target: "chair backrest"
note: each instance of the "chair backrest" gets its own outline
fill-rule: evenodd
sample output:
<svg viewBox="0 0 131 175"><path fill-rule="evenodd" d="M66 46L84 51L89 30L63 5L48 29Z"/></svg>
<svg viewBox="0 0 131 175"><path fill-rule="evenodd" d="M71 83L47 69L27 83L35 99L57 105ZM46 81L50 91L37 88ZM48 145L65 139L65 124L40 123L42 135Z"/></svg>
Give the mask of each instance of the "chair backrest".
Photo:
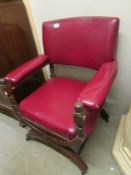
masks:
<svg viewBox="0 0 131 175"><path fill-rule="evenodd" d="M115 55L116 49L117 39L119 23L119 19L116 17L76 17L74 18L69 18L51 21L43 23L43 42L45 54L49 55L49 59L50 63L55 64L61 64L79 66L86 67L94 69L98 69L102 63L109 61L111 61L115 59Z"/></svg>

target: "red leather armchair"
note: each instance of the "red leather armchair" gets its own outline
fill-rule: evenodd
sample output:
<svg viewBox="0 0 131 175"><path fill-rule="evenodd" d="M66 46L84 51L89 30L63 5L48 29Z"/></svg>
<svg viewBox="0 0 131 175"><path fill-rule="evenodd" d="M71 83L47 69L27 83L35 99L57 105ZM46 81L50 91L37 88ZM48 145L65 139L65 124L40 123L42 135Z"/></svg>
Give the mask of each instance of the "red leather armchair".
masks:
<svg viewBox="0 0 131 175"><path fill-rule="evenodd" d="M80 158L79 154L81 149L79 149L77 153L73 150L74 146L82 147L86 140L86 138L90 136L93 131L100 112L107 121L108 119L108 115L102 108L103 105L117 72L117 65L115 58L119 23L119 19L115 17L79 17L75 18L70 18L52 21L43 23L43 42L45 54L39 56L26 63L7 75L1 82L13 105L14 114L19 119L22 126L27 125L31 127L31 129L27 135L27 140L33 139L44 143L52 147L72 160L80 169L82 173L86 173L87 166L85 162ZM20 104L16 105L12 94L15 88L25 78L30 74L47 64L50 64L51 76L52 78L47 81L34 92L22 100ZM53 64L61 64L85 67L97 70L97 72L93 79L86 83L73 79L61 77L56 77Z"/></svg>

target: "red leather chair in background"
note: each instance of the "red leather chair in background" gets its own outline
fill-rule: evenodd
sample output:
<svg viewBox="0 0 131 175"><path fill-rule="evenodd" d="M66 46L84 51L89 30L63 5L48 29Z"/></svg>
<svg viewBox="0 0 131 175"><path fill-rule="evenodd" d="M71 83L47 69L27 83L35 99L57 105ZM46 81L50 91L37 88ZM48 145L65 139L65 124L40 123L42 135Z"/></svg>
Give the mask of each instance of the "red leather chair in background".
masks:
<svg viewBox="0 0 131 175"><path fill-rule="evenodd" d="M21 124L25 124L31 127L31 129L27 135L27 140L33 139L44 143L52 147L72 160L80 169L82 173L86 173L87 165L80 157L78 153L80 153L80 148L77 153L73 148L76 146L81 147L92 133L100 113L108 120L108 115L102 108L103 105L117 72L117 65L115 58L119 23L119 19L115 17L78 17L76 18L70 18L51 21L43 23L43 42L45 54L41 55L22 65L12 72L8 74L5 78L6 89L14 108L14 114L20 119ZM12 95L16 86L28 76L38 69L48 64L50 65L51 75L51 79L50 79L28 96L21 101L21 103L16 106L14 99ZM60 64L84 67L93 69L97 71L95 76L87 83L72 79L71 78L57 77L54 70L54 64Z"/></svg>

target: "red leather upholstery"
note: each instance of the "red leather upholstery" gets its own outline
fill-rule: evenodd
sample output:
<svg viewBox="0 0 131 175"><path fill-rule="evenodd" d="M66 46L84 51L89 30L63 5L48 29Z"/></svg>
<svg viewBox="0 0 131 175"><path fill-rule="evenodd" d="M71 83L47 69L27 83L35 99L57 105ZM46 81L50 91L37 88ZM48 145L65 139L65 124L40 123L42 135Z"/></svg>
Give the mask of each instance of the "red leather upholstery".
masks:
<svg viewBox="0 0 131 175"><path fill-rule="evenodd" d="M19 108L20 111L23 116L24 117L39 124L40 125L65 137L69 139L72 139L75 135L75 124L73 119L74 105L77 100L78 96L85 86L85 83L81 82L77 80L70 79L57 77L49 80L42 86L29 96L27 97L20 103ZM85 128L85 130L88 137L92 132L96 123L96 121L98 117L98 111L94 111L88 116L87 120L87 124Z"/></svg>
<svg viewBox="0 0 131 175"><path fill-rule="evenodd" d="M86 83L81 82L77 80L70 79L57 77L49 80L43 85L34 92L24 99L19 105L19 109L24 118L37 123L41 126L59 134L69 139L73 139L76 134L75 129L75 123L73 119L73 115L74 107L76 101L81 101L86 105L84 106L94 109L88 115L85 127L85 131L88 137L92 133L100 110L109 90L112 83L115 77L117 70L115 59L115 53L116 49L119 20L118 18L110 17L80 17L78 18L74 18L58 20L44 23L43 26L43 40L45 51L45 55L40 56L26 63L7 75L6 80L15 86L27 75L48 62L55 64L63 64L80 66L87 67L98 70L98 71L94 77L90 82Z"/></svg>
<svg viewBox="0 0 131 175"><path fill-rule="evenodd" d="M73 115L74 105L76 101L78 96L83 89L85 85L86 84L79 81L65 78L54 78L49 80L46 83L38 89L32 94L26 98L22 101L19 107L19 109L23 116L31 120L32 121L34 121L47 128L58 133L62 134L67 138L72 138L75 134L75 124L73 120Z"/></svg>
<svg viewBox="0 0 131 175"><path fill-rule="evenodd" d="M95 110L99 109L104 102L105 99L107 95L113 81L117 72L117 66L116 61L111 61L113 62L107 62L102 65L92 80L88 83L87 84L84 89L81 93L79 97L78 96L78 101L80 101L84 103L87 106Z"/></svg>
<svg viewBox="0 0 131 175"><path fill-rule="evenodd" d="M77 18L74 18L58 20L43 23L43 40L44 48L45 52L49 57L50 62L54 64L60 64L73 65L92 68L97 70L104 62L111 61L115 59L115 55L117 38L118 27L119 23L119 19L118 18L110 17L81 17Z"/></svg>
<svg viewBox="0 0 131 175"><path fill-rule="evenodd" d="M29 74L41 67L45 64L47 63L48 59L49 58L45 55L41 55L36 57L35 58L30 60L24 64L20 66L16 69L10 73L6 75L5 79L14 86L16 85Z"/></svg>

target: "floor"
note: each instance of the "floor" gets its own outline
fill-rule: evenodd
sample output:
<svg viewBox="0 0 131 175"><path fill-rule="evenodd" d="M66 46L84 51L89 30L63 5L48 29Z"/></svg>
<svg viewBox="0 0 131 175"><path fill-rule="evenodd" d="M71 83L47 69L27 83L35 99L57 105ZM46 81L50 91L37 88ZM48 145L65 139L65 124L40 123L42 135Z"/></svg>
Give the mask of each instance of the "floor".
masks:
<svg viewBox="0 0 131 175"><path fill-rule="evenodd" d="M59 175L80 175L80 172L75 165L66 158L48 147L42 144L32 141L27 142L25 139L25 135L27 132L28 128L20 128L17 121L5 115L0 113L0 175ZM110 123L106 123L101 119L99 120L95 130L93 134L90 138L86 144L82 153L81 152L81 157L88 163L89 169L86 174L91 175L120 175L120 174L112 157L111 151L118 125L119 121L119 117L117 116L111 115L110 119Z"/></svg>

